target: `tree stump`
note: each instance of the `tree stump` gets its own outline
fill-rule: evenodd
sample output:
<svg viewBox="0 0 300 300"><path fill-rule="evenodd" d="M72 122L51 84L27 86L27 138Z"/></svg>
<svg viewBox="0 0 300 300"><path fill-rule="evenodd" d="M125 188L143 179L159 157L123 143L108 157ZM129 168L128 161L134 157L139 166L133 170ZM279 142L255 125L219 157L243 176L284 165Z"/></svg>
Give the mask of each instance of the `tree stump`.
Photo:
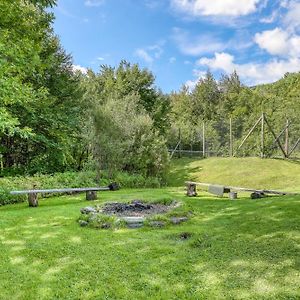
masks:
<svg viewBox="0 0 300 300"><path fill-rule="evenodd" d="M97 198L97 192L95 191L86 191L86 200L96 200Z"/></svg>
<svg viewBox="0 0 300 300"><path fill-rule="evenodd" d="M28 199L29 207L37 207L38 205L38 194L36 193L29 193L28 195Z"/></svg>
<svg viewBox="0 0 300 300"><path fill-rule="evenodd" d="M187 196L192 197L198 196L197 195L196 188L196 184L190 184L190 182L187 186Z"/></svg>

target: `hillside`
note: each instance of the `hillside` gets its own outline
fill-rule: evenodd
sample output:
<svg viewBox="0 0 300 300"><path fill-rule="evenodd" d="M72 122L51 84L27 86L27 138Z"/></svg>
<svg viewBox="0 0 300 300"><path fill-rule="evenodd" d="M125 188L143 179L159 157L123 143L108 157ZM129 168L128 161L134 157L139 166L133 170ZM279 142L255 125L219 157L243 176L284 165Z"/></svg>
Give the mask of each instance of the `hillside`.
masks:
<svg viewBox="0 0 300 300"><path fill-rule="evenodd" d="M184 185L184 181L189 180L212 183L253 188L257 188L280 189L286 191L300 191L300 162L275 159L245 158L218 158L198 159L185 158L172 161L168 183L172 186L180 186Z"/></svg>

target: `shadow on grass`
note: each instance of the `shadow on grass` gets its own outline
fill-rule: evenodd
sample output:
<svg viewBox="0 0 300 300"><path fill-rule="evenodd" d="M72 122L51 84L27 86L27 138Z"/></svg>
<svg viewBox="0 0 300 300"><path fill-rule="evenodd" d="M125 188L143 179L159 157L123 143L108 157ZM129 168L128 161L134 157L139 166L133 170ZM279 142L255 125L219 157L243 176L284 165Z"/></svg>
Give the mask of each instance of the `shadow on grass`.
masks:
<svg viewBox="0 0 300 300"><path fill-rule="evenodd" d="M194 178L191 178L191 174L194 173L199 172L200 169L201 171L201 166L196 167L192 167L191 165L194 161L198 161L202 159L192 158L185 158L183 159L174 159L171 165L175 166L176 164L176 167L172 167L170 172L168 176L167 182L169 186L183 186L185 185L185 181L194 180Z"/></svg>
<svg viewBox="0 0 300 300"><path fill-rule="evenodd" d="M18 210L15 216L20 218L8 219L0 234L2 271L6 274L5 278L0 284L0 296L18 295L22 298L51 299L55 298L86 299L253 299L296 299L299 295L299 248L300 235L299 230L299 197L275 197L256 200L238 200L234 201L204 197L188 198L175 192L148 190L148 197L157 198L163 196L181 200L193 209L194 215L187 223L155 230L146 228L134 230L124 229L116 231L108 230L94 230L79 227L75 220L79 212L78 207L81 203L77 202L74 206L61 206L53 205L53 210L44 207L31 218ZM126 198L143 198L146 192L127 191ZM178 238L182 232L191 233L190 239L183 240ZM16 291L15 286L21 287L20 291ZM111 200L113 195L104 200ZM28 275L32 280L28 281Z"/></svg>

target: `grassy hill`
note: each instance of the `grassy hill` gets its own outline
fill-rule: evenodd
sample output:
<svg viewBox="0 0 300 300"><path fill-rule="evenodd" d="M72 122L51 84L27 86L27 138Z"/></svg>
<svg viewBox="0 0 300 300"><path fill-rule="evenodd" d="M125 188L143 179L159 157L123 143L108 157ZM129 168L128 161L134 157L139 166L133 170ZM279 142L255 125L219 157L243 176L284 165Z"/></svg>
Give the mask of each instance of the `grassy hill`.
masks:
<svg viewBox="0 0 300 300"><path fill-rule="evenodd" d="M172 161L170 174L168 182L170 186L180 186L184 185L184 181L189 180L211 183L216 183L220 184L253 188L280 189L286 191L300 191L300 162L287 160L275 159L245 158L216 158L200 159L185 158Z"/></svg>

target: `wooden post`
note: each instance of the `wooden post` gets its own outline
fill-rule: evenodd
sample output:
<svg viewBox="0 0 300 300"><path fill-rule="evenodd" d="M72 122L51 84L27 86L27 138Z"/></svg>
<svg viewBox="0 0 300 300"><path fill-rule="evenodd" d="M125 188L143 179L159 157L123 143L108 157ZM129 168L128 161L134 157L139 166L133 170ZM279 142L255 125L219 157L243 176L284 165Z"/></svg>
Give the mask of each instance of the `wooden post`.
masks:
<svg viewBox="0 0 300 300"><path fill-rule="evenodd" d="M36 193L28 193L28 199L29 207L37 207L38 205L38 194Z"/></svg>
<svg viewBox="0 0 300 300"><path fill-rule="evenodd" d="M231 158L233 155L233 141L232 126L232 118L230 118L230 147L229 152Z"/></svg>
<svg viewBox="0 0 300 300"><path fill-rule="evenodd" d="M285 138L285 152L288 156L289 150L289 120L287 119L286 123Z"/></svg>
<svg viewBox="0 0 300 300"><path fill-rule="evenodd" d="M97 192L95 191L86 191L86 200L96 200L97 198Z"/></svg>
<svg viewBox="0 0 300 300"><path fill-rule="evenodd" d="M300 137L296 142L294 146L292 148L290 152L290 153L287 154L287 158L288 157L292 154L299 144L300 142Z"/></svg>
<svg viewBox="0 0 300 300"><path fill-rule="evenodd" d="M274 141L272 145L273 148L277 142L285 132L287 128L291 126L292 122L289 122L283 129L279 134Z"/></svg>
<svg viewBox="0 0 300 300"><path fill-rule="evenodd" d="M202 147L203 157L205 157L205 124L203 121L202 136L202 143L203 143Z"/></svg>
<svg viewBox="0 0 300 300"><path fill-rule="evenodd" d="M259 123L261 121L262 117L260 117L255 124L251 129L243 140L238 148L235 153L235 155L237 151L241 148L242 148L242 147L251 134Z"/></svg>
<svg viewBox="0 0 300 300"><path fill-rule="evenodd" d="M237 192L229 192L229 199L233 200L237 199Z"/></svg>
<svg viewBox="0 0 300 300"><path fill-rule="evenodd" d="M181 154L182 147L181 138L181 130L179 127L179 158L181 158L181 157L182 152Z"/></svg>
<svg viewBox="0 0 300 300"><path fill-rule="evenodd" d="M264 158L264 145L265 133L264 135L265 131L264 133L265 129L264 131L265 116L263 112L262 114L261 121L261 158Z"/></svg>
<svg viewBox="0 0 300 300"><path fill-rule="evenodd" d="M190 183L188 183L187 186L187 196L192 197L198 196L197 195L196 188L196 184Z"/></svg>
<svg viewBox="0 0 300 300"><path fill-rule="evenodd" d="M267 118L265 118L265 121L271 133L275 139L275 140L277 139L277 143L279 146L285 158L288 156L288 155L283 148L283 147L280 142L279 139L278 140L276 136L276 135L273 130L270 124L269 123Z"/></svg>

